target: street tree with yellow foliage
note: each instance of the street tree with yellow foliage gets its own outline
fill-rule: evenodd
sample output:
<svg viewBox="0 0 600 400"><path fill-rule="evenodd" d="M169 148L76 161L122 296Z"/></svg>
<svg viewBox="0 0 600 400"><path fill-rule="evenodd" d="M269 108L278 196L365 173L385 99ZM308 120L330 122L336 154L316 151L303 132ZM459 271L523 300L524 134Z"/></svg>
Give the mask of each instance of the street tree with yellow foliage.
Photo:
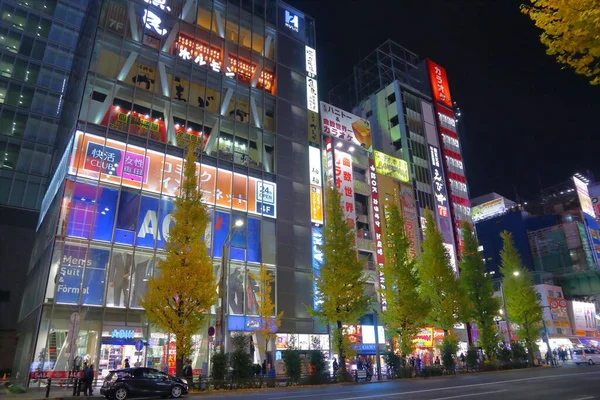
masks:
<svg viewBox="0 0 600 400"><path fill-rule="evenodd" d="M268 344L272 338L274 338L281 324L281 319L283 316L283 310L276 315L275 305L272 298L272 291L274 279L273 273L268 270L265 264L261 264L258 274L250 273L250 277L258 284L257 303L258 325L257 331L263 335L264 339L264 347L259 343L259 348L262 348L266 353L268 350Z"/></svg>
<svg viewBox="0 0 600 400"><path fill-rule="evenodd" d="M558 62L574 68L576 73L583 75L589 78L591 84L596 85L600 84L600 1L596 0L530 0L531 5L521 5L521 11L529 16L534 22L536 26L542 30L540 37L541 41L547 48L547 54L556 56Z"/></svg>
<svg viewBox="0 0 600 400"><path fill-rule="evenodd" d="M208 255L204 235L209 219L206 207L201 201L203 196L199 190L195 159L193 148L189 147L184 163L184 173L179 195L174 201L175 209L171 214L173 221L170 227L169 237L165 238L166 258L158 263L156 276L150 278L146 294L140 301L146 312L148 320L163 330L174 334L176 338L176 373L181 376L184 360L190 356L193 350L192 336L199 333L210 315L210 309L217 301L217 284L211 260Z"/></svg>

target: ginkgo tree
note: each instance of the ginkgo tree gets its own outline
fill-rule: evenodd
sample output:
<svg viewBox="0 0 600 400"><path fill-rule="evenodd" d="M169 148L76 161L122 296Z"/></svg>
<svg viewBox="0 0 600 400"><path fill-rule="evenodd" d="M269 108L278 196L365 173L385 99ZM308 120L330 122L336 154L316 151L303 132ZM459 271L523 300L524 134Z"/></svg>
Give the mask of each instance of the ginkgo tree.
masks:
<svg viewBox="0 0 600 400"><path fill-rule="evenodd" d="M193 148L189 147L184 163L183 176L179 196L174 200L175 208L171 214L172 222L170 227L169 236L165 238L166 258L158 262L156 275L149 279L147 292L139 302L144 308L149 321L163 330L174 334L176 339L176 374L182 374L183 361L190 356L193 350L193 336L199 333L209 317L211 308L217 301L217 284L212 262L208 255L204 235L209 219L206 207L202 201L202 196L198 186L198 178L196 174L196 161Z"/></svg>
<svg viewBox="0 0 600 400"><path fill-rule="evenodd" d="M355 239L355 231L350 227L341 205L341 193L335 188L327 187L326 192L326 222L323 229L323 245L320 246L323 253L323 264L315 280L316 291L315 296L315 308L311 312L324 321L334 325L334 346L338 351L340 371L344 374L346 370L345 359L351 350L343 328L343 324L355 324L368 310L370 299L365 293L366 279L364 275L364 268L359 260L354 243Z"/></svg>
<svg viewBox="0 0 600 400"><path fill-rule="evenodd" d="M273 272L268 269L265 264L261 264L258 274L250 273L250 278L254 280L258 285L257 300L257 312L258 316L257 325L257 331L264 337L264 346L259 341L258 346L266 353L268 350L268 345L271 339L275 337L276 333L280 326L283 315L283 311L276 314L276 310L272 295L273 282L275 278Z"/></svg>
<svg viewBox="0 0 600 400"><path fill-rule="evenodd" d="M596 85L600 84L600 3L596 0L530 0L531 5L522 5L521 10L533 20L536 26L542 30L540 37L541 41L547 48L547 53L556 57L559 63L572 67L576 72L589 78L591 84Z"/></svg>

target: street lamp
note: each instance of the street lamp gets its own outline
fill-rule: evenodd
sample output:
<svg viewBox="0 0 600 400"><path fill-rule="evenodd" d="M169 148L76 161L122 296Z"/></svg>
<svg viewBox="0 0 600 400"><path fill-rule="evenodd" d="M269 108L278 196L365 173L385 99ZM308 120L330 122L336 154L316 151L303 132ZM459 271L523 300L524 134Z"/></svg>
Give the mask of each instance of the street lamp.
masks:
<svg viewBox="0 0 600 400"><path fill-rule="evenodd" d="M520 272L518 271L514 271L513 274L515 276L519 276L520 274Z"/></svg>
<svg viewBox="0 0 600 400"><path fill-rule="evenodd" d="M549 341L547 327L545 321L544 315L542 315L543 330L544 330L542 339L543 339L546 344L549 357L549 359L552 365L555 365L555 361L553 355ZM551 306L541 306L541 308L547 308L551 310ZM550 314L551 316L552 318L552 314Z"/></svg>
<svg viewBox="0 0 600 400"><path fill-rule="evenodd" d="M229 251L233 237L238 230L244 225L244 221L240 219L235 220L233 229L229 232L222 245L221 270L219 285L220 305L217 311L217 331L219 336L217 342L222 352L225 352L226 336L226 329L224 321L224 315L226 311L227 288L226 281L226 277L228 276L229 262Z"/></svg>

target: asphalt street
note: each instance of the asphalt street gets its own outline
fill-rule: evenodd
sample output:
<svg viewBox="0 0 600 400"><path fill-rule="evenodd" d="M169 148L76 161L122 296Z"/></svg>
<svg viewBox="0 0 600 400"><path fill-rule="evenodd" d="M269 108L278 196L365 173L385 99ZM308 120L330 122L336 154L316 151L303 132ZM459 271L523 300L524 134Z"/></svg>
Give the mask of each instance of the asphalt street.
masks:
<svg viewBox="0 0 600 400"><path fill-rule="evenodd" d="M448 377L401 380L355 384L338 384L314 387L291 388L236 392L226 392L187 396L190 399L203 400L222 399L300 400L346 400L397 399L416 398L426 400L475 399L509 399L513 400L526 399L540 399L583 400L600 399L600 366L582 366L566 365L559 368L542 368L484 373L477 373Z"/></svg>

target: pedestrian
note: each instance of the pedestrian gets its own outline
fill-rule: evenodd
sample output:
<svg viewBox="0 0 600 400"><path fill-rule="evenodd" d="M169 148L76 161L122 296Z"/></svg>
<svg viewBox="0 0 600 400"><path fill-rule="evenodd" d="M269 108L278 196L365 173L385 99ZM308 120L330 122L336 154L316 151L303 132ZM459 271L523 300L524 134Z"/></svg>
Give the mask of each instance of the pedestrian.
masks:
<svg viewBox="0 0 600 400"><path fill-rule="evenodd" d="M535 353L535 358L537 359L539 367L540 366L542 365L542 358L541 353L538 349Z"/></svg>
<svg viewBox="0 0 600 400"><path fill-rule="evenodd" d="M420 373L421 370L422 362L420 355L418 355L416 361L417 369Z"/></svg>
<svg viewBox="0 0 600 400"><path fill-rule="evenodd" d="M267 359L263 360L262 367L262 375L266 375L267 371L267 365L266 360Z"/></svg>
<svg viewBox="0 0 600 400"><path fill-rule="evenodd" d="M184 378L188 379L190 383L190 385L193 381L193 372L191 364L191 360L187 359L185 364L183 368L183 374Z"/></svg>
<svg viewBox="0 0 600 400"><path fill-rule="evenodd" d="M551 355L550 351L547 351L545 357L547 366L548 365L550 365Z"/></svg>
<svg viewBox="0 0 600 400"><path fill-rule="evenodd" d="M84 364L83 375L81 380L82 382L83 390L83 394L89 396L91 396L92 392L92 384L94 375L93 368L89 366L88 366L87 362L85 363Z"/></svg>
<svg viewBox="0 0 600 400"><path fill-rule="evenodd" d="M87 392L87 385L88 371L89 367L87 362L84 362L81 376L80 380L81 384L80 389L81 387L85 395Z"/></svg>
<svg viewBox="0 0 600 400"><path fill-rule="evenodd" d="M415 360L413 355L412 354L409 360L409 363L412 369L413 368L415 367Z"/></svg>
<svg viewBox="0 0 600 400"><path fill-rule="evenodd" d="M89 370L90 370L89 375L89 381L88 390L89 396L92 396L93 394L93 384L95 377L95 375L94 364L91 364Z"/></svg>
<svg viewBox="0 0 600 400"><path fill-rule="evenodd" d="M463 369L465 365L465 361L466 359L464 353L461 352L460 356L458 357L460 357L461 367L463 367Z"/></svg>
<svg viewBox="0 0 600 400"><path fill-rule="evenodd" d="M441 365L441 363L439 357L440 356L436 356L434 363L437 366Z"/></svg>
<svg viewBox="0 0 600 400"><path fill-rule="evenodd" d="M336 377L339 366L336 358L334 358L333 361L333 373L334 377Z"/></svg>
<svg viewBox="0 0 600 400"><path fill-rule="evenodd" d="M127 357L124 361L125 368L130 368L130 365L129 360Z"/></svg>

